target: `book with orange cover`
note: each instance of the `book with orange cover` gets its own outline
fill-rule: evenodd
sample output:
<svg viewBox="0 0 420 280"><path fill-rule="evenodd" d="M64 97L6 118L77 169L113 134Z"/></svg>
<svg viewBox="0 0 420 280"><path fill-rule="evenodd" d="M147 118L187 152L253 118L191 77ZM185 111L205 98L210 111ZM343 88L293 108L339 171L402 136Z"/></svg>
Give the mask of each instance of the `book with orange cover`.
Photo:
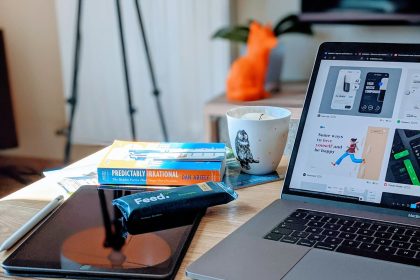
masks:
<svg viewBox="0 0 420 280"><path fill-rule="evenodd" d="M138 142L122 141L116 140L111 146L109 151L98 166L98 183L103 184L134 185L170 185L174 186L187 185L210 181L218 182L222 180L225 167L225 144L221 143L171 143L149 142Z"/></svg>

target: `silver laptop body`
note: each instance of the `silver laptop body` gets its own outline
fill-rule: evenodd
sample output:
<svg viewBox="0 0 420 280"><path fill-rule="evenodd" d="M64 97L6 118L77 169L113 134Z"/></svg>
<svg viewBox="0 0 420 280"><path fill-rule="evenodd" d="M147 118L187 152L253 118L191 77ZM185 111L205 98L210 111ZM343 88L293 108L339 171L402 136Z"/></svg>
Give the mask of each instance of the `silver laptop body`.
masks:
<svg viewBox="0 0 420 280"><path fill-rule="evenodd" d="M363 43L325 43L320 46L315 63L292 155L280 199L274 202L190 265L185 274L192 279L288 279L321 279L325 280L348 279L420 279L420 54L420 45Z"/></svg>

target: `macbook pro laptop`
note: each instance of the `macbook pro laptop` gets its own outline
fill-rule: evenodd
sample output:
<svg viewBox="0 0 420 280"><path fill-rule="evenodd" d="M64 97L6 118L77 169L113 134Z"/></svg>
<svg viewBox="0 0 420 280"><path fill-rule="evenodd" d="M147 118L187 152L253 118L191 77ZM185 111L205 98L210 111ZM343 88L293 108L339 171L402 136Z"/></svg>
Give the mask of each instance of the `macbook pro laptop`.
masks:
<svg viewBox="0 0 420 280"><path fill-rule="evenodd" d="M288 279L345 279L420 279L420 45L365 43L325 43L320 46L316 59L294 146L280 199L274 202L189 266L186 272L187 276L194 279Z"/></svg>

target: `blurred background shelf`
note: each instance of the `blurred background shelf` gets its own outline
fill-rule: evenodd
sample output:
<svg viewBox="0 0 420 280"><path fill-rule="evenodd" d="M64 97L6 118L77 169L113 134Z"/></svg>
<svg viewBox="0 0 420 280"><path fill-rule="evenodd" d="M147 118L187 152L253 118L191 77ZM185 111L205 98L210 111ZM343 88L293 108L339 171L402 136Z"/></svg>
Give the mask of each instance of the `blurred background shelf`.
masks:
<svg viewBox="0 0 420 280"><path fill-rule="evenodd" d="M285 152L286 155L290 154L299 120L302 110L306 94L307 82L286 82L282 83L282 88L280 92L272 94L271 97L261 100L245 102L230 102L226 100L225 94L216 97L207 102L204 107L205 137L205 141L212 142L226 142L229 146L225 113L230 109L239 106L274 106L286 108L292 112L290 126L289 137Z"/></svg>

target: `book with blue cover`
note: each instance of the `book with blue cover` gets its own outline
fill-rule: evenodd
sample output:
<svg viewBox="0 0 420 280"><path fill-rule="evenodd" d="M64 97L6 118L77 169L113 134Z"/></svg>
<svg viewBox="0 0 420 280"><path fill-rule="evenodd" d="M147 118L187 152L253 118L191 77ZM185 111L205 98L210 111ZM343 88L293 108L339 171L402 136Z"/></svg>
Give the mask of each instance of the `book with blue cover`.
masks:
<svg viewBox="0 0 420 280"><path fill-rule="evenodd" d="M170 143L148 142L138 142L122 141L116 140L111 146L109 151L98 166L98 183L103 184L142 185L170 185L174 186L195 184L200 182L213 181L217 182L221 181L224 173L225 165L225 143Z"/></svg>

